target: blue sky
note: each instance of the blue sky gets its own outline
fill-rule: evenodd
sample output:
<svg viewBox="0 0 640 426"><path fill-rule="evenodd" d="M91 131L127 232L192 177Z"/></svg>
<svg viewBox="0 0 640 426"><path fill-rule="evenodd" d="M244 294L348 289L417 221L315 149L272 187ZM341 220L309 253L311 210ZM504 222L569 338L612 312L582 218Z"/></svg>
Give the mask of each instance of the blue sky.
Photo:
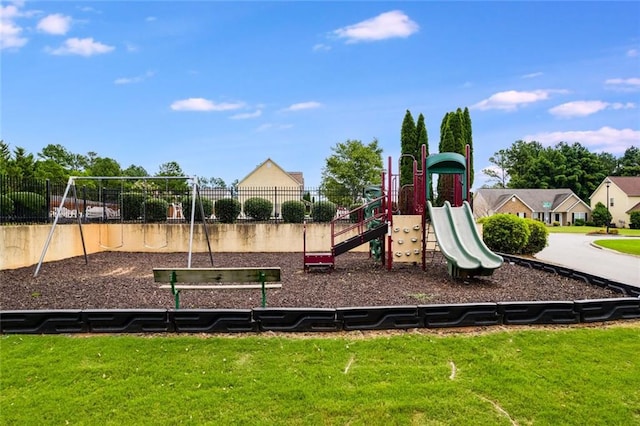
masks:
<svg viewBox="0 0 640 426"><path fill-rule="evenodd" d="M400 128L406 110L425 116L431 153L437 152L440 124L445 113L469 106L472 120L476 177L474 189L486 182L479 170L489 165L488 157L519 139L536 140L546 145L579 142L593 152L607 151L619 157L629 145L640 146L640 2L477 2L331 1L261 2L184 1L4 2L0 6L1 102L0 137L13 148L20 146L35 154L48 144L61 144L73 153L94 153L117 160L123 168L135 163L154 175L163 163L176 160L187 175L223 178L227 183L244 177L268 157L288 171L304 172L306 186L318 186L326 159L336 144L353 138L368 143L377 137L386 163L390 155L396 168L400 147Z"/></svg>

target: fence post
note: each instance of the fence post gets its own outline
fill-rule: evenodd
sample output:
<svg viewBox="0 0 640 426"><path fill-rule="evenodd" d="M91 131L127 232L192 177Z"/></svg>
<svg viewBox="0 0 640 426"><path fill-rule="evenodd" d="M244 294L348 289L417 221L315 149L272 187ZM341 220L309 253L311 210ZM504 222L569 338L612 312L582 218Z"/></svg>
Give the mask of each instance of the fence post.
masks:
<svg viewBox="0 0 640 426"><path fill-rule="evenodd" d="M278 215L277 192L277 187L274 187L274 223L277 223L278 219Z"/></svg>
<svg viewBox="0 0 640 426"><path fill-rule="evenodd" d="M45 195L47 210L46 215L47 213L47 223L50 223L52 220L50 212L51 212L51 204L50 206L51 198L51 189L50 180L46 178L45 183L45 189L46 195Z"/></svg>
<svg viewBox="0 0 640 426"><path fill-rule="evenodd" d="M85 222L87 222L86 212L87 202L86 185L83 185L82 188L82 198L83 202L82 211L82 216Z"/></svg>

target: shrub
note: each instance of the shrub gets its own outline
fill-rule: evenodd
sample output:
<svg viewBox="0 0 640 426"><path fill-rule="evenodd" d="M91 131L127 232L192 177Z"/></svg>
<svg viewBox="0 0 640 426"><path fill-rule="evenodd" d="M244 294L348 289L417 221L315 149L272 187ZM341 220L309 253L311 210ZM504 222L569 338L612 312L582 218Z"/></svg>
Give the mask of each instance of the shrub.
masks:
<svg viewBox="0 0 640 426"><path fill-rule="evenodd" d="M120 196L121 216L122 220L137 220L142 214L142 205L145 201L145 197L143 193L139 192L122 192Z"/></svg>
<svg viewBox="0 0 640 426"><path fill-rule="evenodd" d="M557 227L561 226L560 225L560 222L556 221L555 220L552 224L552 226Z"/></svg>
<svg viewBox="0 0 640 426"><path fill-rule="evenodd" d="M585 226L590 227L594 227L596 226L594 222L592 221L585 221Z"/></svg>
<svg viewBox="0 0 640 426"><path fill-rule="evenodd" d="M516 254L521 253L528 241L530 230L524 220L516 216L507 214L495 214L488 218L483 225L483 239L487 246L492 250L508 254Z"/></svg>
<svg viewBox="0 0 640 426"><path fill-rule="evenodd" d="M630 213L630 221L629 225L631 229L640 229L640 211L634 211Z"/></svg>
<svg viewBox="0 0 640 426"><path fill-rule="evenodd" d="M611 215L604 204L599 201L595 206L592 212L592 216L595 226L604 226L611 221Z"/></svg>
<svg viewBox="0 0 640 426"><path fill-rule="evenodd" d="M48 216L47 207L47 203L45 197L39 194L32 192L16 192L8 194L14 204L14 212L16 217L29 220L45 219L46 220Z"/></svg>
<svg viewBox="0 0 640 426"><path fill-rule="evenodd" d="M547 227L543 224L537 221L530 219L523 219L529 228L530 234L528 240L522 251L522 254L532 255L537 253L544 249L548 244L548 231Z"/></svg>
<svg viewBox="0 0 640 426"><path fill-rule="evenodd" d="M195 221L198 222L202 220L199 204L199 200L201 200L203 209L204 211L205 219L209 218L213 214L214 208L214 204L212 200L208 198L200 197L196 199L195 214ZM182 210L185 220L189 221L191 220L191 216L193 197L189 195L182 198Z"/></svg>
<svg viewBox="0 0 640 426"><path fill-rule="evenodd" d="M305 204L301 201L292 200L283 202L281 207L282 211L282 217L285 223L303 223L305 216Z"/></svg>
<svg viewBox="0 0 640 426"><path fill-rule="evenodd" d="M576 219L574 222L574 226L585 226L585 222L586 223L584 219Z"/></svg>
<svg viewBox="0 0 640 426"><path fill-rule="evenodd" d="M337 209L336 205L329 201L319 201L313 204L312 209L311 215L314 222L331 222L335 216Z"/></svg>
<svg viewBox="0 0 640 426"><path fill-rule="evenodd" d="M236 223L237 218L241 211L241 205L239 201L235 199L231 198L225 198L215 201L215 213L217 218L223 223Z"/></svg>
<svg viewBox="0 0 640 426"><path fill-rule="evenodd" d="M4 195L0 195L0 217L8 217L13 215L14 213L14 201L8 196Z"/></svg>
<svg viewBox="0 0 640 426"><path fill-rule="evenodd" d="M260 221L264 221L269 219L273 210L273 203L269 200L264 198L258 197L253 197L247 199L244 203L244 211L245 215L255 220Z"/></svg>
<svg viewBox="0 0 640 426"><path fill-rule="evenodd" d="M153 198L149 198L143 202L142 207L142 211L144 214L144 218L145 222L164 222L167 220L168 210L168 202L162 199Z"/></svg>

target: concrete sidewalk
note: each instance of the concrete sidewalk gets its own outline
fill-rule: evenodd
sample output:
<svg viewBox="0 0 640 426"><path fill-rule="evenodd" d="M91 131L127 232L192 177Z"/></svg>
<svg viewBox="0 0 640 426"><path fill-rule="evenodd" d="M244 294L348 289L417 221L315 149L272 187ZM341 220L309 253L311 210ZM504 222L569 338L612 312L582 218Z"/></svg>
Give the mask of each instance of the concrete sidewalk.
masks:
<svg viewBox="0 0 640 426"><path fill-rule="evenodd" d="M601 235L594 236L581 234L549 234L549 245L535 256L539 260L568 267L575 270L588 273L620 282L640 287L640 257L622 254L595 247L591 243L596 240L612 238L631 238L624 237Z"/></svg>

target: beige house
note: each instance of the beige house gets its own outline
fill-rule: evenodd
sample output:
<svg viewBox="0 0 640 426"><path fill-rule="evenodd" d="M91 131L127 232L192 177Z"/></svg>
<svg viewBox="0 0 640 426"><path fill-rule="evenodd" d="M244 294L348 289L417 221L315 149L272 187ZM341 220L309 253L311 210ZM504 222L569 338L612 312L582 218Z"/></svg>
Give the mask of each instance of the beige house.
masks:
<svg viewBox="0 0 640 426"><path fill-rule="evenodd" d="M591 219L591 208L569 189L505 189L481 188L474 193L473 206L475 219L499 213L513 214L525 218L531 218L549 224L556 222L562 225L569 225L579 218L586 221Z"/></svg>
<svg viewBox="0 0 640 426"><path fill-rule="evenodd" d="M281 213L281 206L284 201L295 200L299 201L303 198L304 184L303 174L300 172L287 172L272 160L268 158L240 181L237 186L238 195L238 199L243 206L245 201L249 198L256 197L264 198L270 200L274 205L273 214L275 217L279 217Z"/></svg>
<svg viewBox="0 0 640 426"><path fill-rule="evenodd" d="M612 216L612 223L619 227L628 227L630 220L630 213L633 211L640 211L640 177L630 177L608 176L601 183L591 195L590 200L592 209L599 201L606 206L608 197L608 209Z"/></svg>

